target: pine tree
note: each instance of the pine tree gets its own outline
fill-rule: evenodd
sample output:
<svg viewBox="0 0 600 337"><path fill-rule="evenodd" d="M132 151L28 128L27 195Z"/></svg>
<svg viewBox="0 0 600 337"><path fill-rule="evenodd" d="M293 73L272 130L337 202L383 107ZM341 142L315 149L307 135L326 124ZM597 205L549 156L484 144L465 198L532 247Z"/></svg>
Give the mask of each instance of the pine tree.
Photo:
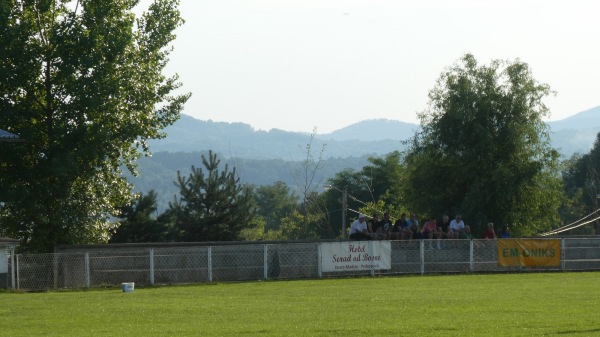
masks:
<svg viewBox="0 0 600 337"><path fill-rule="evenodd" d="M230 172L227 164L221 172L218 167L221 162L213 152L209 150L208 159L203 154L201 158L204 169L192 166L189 176L182 176L178 170L176 185L179 189L180 197L170 204L170 210L174 214L181 241L228 241L237 240L242 229L249 227L256 211L250 188L241 184L234 167Z"/></svg>

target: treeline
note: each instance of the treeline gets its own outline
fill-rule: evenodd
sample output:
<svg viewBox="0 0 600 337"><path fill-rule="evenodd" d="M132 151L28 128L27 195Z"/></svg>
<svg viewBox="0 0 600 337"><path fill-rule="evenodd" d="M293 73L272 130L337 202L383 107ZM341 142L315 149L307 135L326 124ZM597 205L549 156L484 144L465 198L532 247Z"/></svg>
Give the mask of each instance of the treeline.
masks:
<svg viewBox="0 0 600 337"><path fill-rule="evenodd" d="M561 162L559 154L550 144L548 125L541 120L550 114L543 100L552 93L548 85L535 81L526 62L494 60L481 66L472 55L466 55L440 75L429 95L428 107L419 114L421 129L404 143L381 141L391 148L384 157L358 158L355 164L323 158L325 144L313 138L289 164L238 160L226 164L214 153L190 154L187 162L165 152L162 163L140 160L141 178L165 191L149 191L135 197L125 171L135 171L139 156L149 153L148 141L164 136L163 130L178 119L190 94L173 95L180 84L175 76L167 78L161 73L166 66L176 27L183 23L174 0L165 0L164 6L151 6L141 20L133 20L133 2L97 2L94 6L75 9L50 3L42 8L9 3L5 8L4 34L0 34L0 71L5 75L0 84L0 126L25 140L19 143L0 143L0 236L18 238L24 251L51 252L56 244L157 241L188 241L340 238L343 190L348 194L349 225L353 212L398 214L411 211L420 218L460 212L477 235L486 223L510 224L515 235L534 235L557 227L598 209L599 140L590 153ZM361 142L346 141L344 150L352 154L363 147ZM268 139L264 147L283 148L284 155L294 150ZM159 210L157 198L166 198L164 209ZM156 174L148 174L144 165L154 166ZM325 180L336 188L323 192ZM224 148L217 151L234 159ZM134 182L142 190L144 182Z"/></svg>
<svg viewBox="0 0 600 337"><path fill-rule="evenodd" d="M175 184L177 172L188 174L192 165L197 165L202 155L206 156L208 151L202 152L158 152L149 157L139 158L138 163L138 175L134 176L128 172L125 176L134 186L134 191L145 194L154 191L156 195L158 212L162 212L168 208L168 204L179 191ZM216 152L223 163L235 168L241 183L248 185L260 186L271 185L277 182L284 182L293 192L299 193L297 168L301 165L302 160L259 159L235 158ZM321 182L321 189L328 179L334 178L335 174L346 169L358 170L368 163L369 155L358 157L336 158L322 159L322 167L316 172L315 181Z"/></svg>
<svg viewBox="0 0 600 337"><path fill-rule="evenodd" d="M320 190L310 185L304 199L284 182L280 181L268 185L258 186L242 184L234 169L230 169L226 163L224 169L219 169L220 159L210 151L206 156L201 154L202 168L192 167L187 177L179 174L175 183L179 191L179 197L175 197L165 212L157 212L157 193L153 190L143 193L128 206L123 208L120 217L121 225L112 236L111 242L207 241L230 240L286 240L330 238L341 238L341 190L345 189L349 195L348 202L349 215L347 229L359 211L370 215L390 212L394 218L413 210L409 201L414 195L404 183L403 175L407 173L407 160L400 152L393 152L382 158L374 157L368 159L368 164L357 170L351 169L343 170L327 181L337 188ZM596 172L600 172L600 133L590 154L576 155L562 163L563 168L561 189L557 191L563 203L560 209L560 222L545 227L537 223L510 223L514 236L533 235L537 232L557 227L564 222L571 222L597 208L597 194L592 186L600 180ZM496 219L473 220L477 213L467 212L465 220L478 236L486 229L486 221ZM565 234L596 234L593 224ZM323 164L318 161L308 162L309 177ZM424 224L430 214L419 209L418 216ZM440 217L450 214L448 209L433 215Z"/></svg>
<svg viewBox="0 0 600 337"><path fill-rule="evenodd" d="M335 188L324 193L315 183L317 174L324 166L321 157L316 158L312 144L307 145L307 159L299 165L299 195L295 195L285 183L257 187L254 196L256 216L245 227L231 236L240 239L302 239L340 237L341 226L340 191L347 191L349 212L379 213L390 212L393 216L414 211L420 219L460 213L476 235L482 232L488 223L509 224L514 235L523 236L536 235L575 220L597 207L599 179L598 140L589 154L561 162L559 152L550 146L548 127L541 119L549 113L542 99L551 93L549 86L535 81L526 63L495 60L488 65L479 65L472 55L467 55L443 73L430 93L430 107L419 115L423 129L408 142L409 149L404 152L395 151L381 158L369 158L369 163L358 170L349 169L340 171L328 180ZM275 202L263 202L261 193L272 195L279 191L278 200L290 200L280 213ZM579 230L593 232L590 227ZM200 239L212 240L206 235ZM300 200L292 206L292 200Z"/></svg>

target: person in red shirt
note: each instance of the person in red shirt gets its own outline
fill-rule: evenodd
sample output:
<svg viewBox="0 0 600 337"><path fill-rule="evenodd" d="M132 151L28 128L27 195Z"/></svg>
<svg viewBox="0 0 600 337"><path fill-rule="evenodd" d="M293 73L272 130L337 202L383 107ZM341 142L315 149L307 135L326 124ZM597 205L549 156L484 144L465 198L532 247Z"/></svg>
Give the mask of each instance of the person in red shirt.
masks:
<svg viewBox="0 0 600 337"><path fill-rule="evenodd" d="M438 249L442 249L440 247L440 240L442 236L442 233L438 230L436 217L432 216L429 221L425 223L422 229L421 233L423 238L430 239L436 239L437 243ZM432 248L432 245L430 241L429 246L429 248Z"/></svg>
<svg viewBox="0 0 600 337"><path fill-rule="evenodd" d="M488 226L486 230L483 235L483 238L486 239L497 239L496 232L495 234L494 228L494 224L492 223L488 223Z"/></svg>

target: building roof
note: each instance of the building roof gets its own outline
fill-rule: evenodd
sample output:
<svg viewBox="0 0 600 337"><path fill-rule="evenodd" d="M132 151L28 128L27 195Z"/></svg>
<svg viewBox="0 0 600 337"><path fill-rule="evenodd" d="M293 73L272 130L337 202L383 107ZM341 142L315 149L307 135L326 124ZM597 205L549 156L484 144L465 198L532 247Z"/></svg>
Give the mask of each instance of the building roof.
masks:
<svg viewBox="0 0 600 337"><path fill-rule="evenodd" d="M0 247L10 247L19 246L19 240L17 239L8 238L0 237Z"/></svg>
<svg viewBox="0 0 600 337"><path fill-rule="evenodd" d="M0 237L0 242L19 242L19 240L18 239L14 239L10 238Z"/></svg>
<svg viewBox="0 0 600 337"><path fill-rule="evenodd" d="M11 133L4 130L0 129L0 142L23 142L24 140L22 139L17 135Z"/></svg>

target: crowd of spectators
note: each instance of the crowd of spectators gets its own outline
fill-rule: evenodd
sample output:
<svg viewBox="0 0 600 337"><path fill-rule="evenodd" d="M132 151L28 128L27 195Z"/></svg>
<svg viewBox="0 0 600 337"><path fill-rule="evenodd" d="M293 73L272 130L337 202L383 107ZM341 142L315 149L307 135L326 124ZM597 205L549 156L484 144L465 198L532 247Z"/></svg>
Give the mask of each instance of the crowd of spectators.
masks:
<svg viewBox="0 0 600 337"><path fill-rule="evenodd" d="M410 211L408 220L406 217L406 213L402 213L400 217L393 224L390 215L387 211L381 220L376 212L368 221L366 215L360 214L350 227L350 239L355 240L401 240L424 239L436 240L437 244L437 248L440 248L440 240L445 239L475 239L470 226L465 224L460 213L456 214L454 219L450 220L449 216L443 215L439 225L436 217L432 216L421 226L414 213ZM485 231L481 237L485 239L510 238L509 225L504 225L499 233L497 234L493 223L489 222ZM428 248L433 248L432 242Z"/></svg>

